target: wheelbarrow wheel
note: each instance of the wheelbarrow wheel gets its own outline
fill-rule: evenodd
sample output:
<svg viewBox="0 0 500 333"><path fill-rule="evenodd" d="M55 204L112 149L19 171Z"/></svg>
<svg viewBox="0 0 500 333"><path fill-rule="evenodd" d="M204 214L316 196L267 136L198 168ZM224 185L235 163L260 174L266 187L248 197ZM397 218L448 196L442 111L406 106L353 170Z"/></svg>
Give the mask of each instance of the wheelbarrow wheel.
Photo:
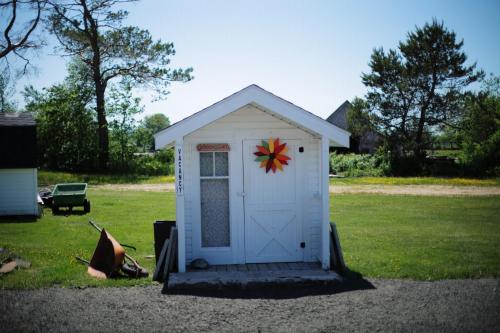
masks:
<svg viewBox="0 0 500 333"><path fill-rule="evenodd" d="M54 215L58 213L59 211L59 207L54 205L52 207L52 212Z"/></svg>
<svg viewBox="0 0 500 333"><path fill-rule="evenodd" d="M85 213L89 213L90 211L91 205L89 200L85 199L84 201L83 208L84 206L84 211Z"/></svg>

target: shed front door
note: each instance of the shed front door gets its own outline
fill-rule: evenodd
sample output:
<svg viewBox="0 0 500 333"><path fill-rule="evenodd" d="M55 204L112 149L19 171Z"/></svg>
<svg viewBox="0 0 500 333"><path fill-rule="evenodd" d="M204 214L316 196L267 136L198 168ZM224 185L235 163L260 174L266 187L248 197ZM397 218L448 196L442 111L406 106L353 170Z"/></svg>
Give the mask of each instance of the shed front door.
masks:
<svg viewBox="0 0 500 333"><path fill-rule="evenodd" d="M267 174L265 168L260 168L260 163L255 161L256 157L253 153L257 150L256 146L261 144L262 140L243 140L244 179L245 239L245 255L247 263L286 262L303 261L303 252L300 246L302 223L301 210L297 194L297 188L299 173L297 160L298 140L287 140L283 139L282 142L286 142L288 146L287 154L291 159L288 165L283 165L283 171L277 170L274 174L271 169Z"/></svg>

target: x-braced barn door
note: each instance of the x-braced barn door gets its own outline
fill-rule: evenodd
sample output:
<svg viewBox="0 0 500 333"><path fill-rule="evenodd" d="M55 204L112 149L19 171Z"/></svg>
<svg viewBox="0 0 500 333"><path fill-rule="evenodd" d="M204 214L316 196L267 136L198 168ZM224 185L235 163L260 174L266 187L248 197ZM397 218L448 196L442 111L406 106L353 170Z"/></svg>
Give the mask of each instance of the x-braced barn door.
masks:
<svg viewBox="0 0 500 333"><path fill-rule="evenodd" d="M300 246L302 229L300 210L297 192L298 177L300 176L296 159L296 152L298 148L299 140L283 140L281 142L286 142L289 148L287 154L291 159L288 164L283 166L283 171L277 169L274 174L271 169L267 174L265 168L260 168L260 163L255 161L256 157L253 153L257 150L256 146L261 144L262 140L244 140L243 145L245 228L245 255L247 263L286 262L303 261L303 252Z"/></svg>

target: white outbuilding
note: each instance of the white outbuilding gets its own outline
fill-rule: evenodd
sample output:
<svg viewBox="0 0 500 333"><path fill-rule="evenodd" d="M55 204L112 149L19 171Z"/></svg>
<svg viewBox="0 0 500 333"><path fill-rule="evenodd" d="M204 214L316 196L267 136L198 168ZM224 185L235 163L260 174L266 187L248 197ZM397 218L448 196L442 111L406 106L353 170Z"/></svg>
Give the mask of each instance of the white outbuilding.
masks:
<svg viewBox="0 0 500 333"><path fill-rule="evenodd" d="M329 200L329 147L348 147L350 133L301 108L255 85L251 85L155 134L156 149L173 146L175 150L176 200L176 222L178 230L178 268L181 273L192 260L202 258L213 264L276 263L287 262L320 262L325 270L329 267L329 223L330 219Z"/></svg>
<svg viewBox="0 0 500 333"><path fill-rule="evenodd" d="M0 113L0 216L39 216L39 210L38 205L37 172L36 126L35 121L30 113Z"/></svg>

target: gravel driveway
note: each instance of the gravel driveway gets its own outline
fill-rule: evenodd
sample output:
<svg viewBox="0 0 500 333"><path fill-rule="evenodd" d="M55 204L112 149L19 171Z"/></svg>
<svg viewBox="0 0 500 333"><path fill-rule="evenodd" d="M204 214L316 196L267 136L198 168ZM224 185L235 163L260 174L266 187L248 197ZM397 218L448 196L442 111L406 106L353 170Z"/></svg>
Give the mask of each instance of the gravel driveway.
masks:
<svg viewBox="0 0 500 333"><path fill-rule="evenodd" d="M212 296L202 295L160 295L161 286L155 285L145 287L72 289L56 288L33 290L0 290L0 331L84 331L91 332L128 331L232 331L266 332L277 331L430 331L500 331L500 279L448 280L432 282L375 279L361 283L354 283L334 292L324 290L267 292Z"/></svg>

